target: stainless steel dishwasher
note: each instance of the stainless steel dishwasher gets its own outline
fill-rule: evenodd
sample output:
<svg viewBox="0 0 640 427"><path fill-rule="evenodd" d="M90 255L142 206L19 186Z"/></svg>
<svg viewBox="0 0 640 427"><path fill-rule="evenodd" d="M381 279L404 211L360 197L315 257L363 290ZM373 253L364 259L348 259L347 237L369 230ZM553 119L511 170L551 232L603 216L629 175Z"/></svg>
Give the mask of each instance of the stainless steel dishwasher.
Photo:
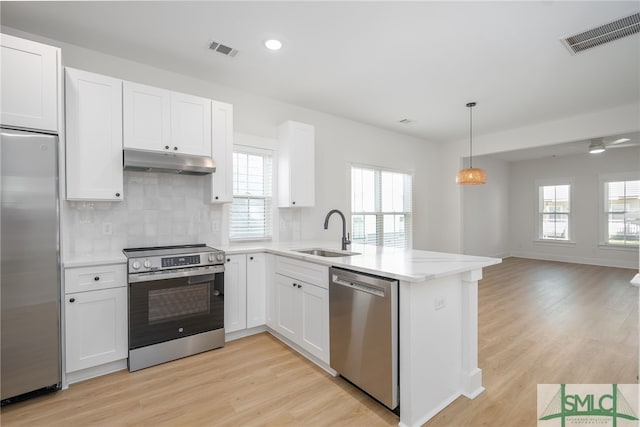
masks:
<svg viewBox="0 0 640 427"><path fill-rule="evenodd" d="M330 270L329 303L330 317L330 366L342 376L354 384L392 410L397 409L399 402L398 352L398 281L333 267Z"/></svg>

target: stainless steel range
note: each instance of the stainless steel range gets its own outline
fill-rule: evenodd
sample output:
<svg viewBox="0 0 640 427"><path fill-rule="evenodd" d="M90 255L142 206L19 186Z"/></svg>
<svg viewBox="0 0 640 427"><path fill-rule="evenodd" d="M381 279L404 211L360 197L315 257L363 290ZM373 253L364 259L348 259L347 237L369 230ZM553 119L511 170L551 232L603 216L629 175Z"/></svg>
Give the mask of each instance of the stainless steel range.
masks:
<svg viewBox="0 0 640 427"><path fill-rule="evenodd" d="M224 346L224 252L202 244L190 245L123 249L128 261L129 325L129 370L133 371Z"/></svg>

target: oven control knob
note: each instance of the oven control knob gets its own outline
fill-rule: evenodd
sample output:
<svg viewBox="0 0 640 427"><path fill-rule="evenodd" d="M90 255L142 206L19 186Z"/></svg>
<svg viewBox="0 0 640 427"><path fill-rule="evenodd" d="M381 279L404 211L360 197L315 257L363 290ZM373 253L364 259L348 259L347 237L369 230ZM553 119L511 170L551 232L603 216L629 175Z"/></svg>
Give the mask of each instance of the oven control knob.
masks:
<svg viewBox="0 0 640 427"><path fill-rule="evenodd" d="M210 262L214 262L216 259L216 255L212 253L208 255L208 261Z"/></svg>
<svg viewBox="0 0 640 427"><path fill-rule="evenodd" d="M219 261L223 261L224 259L224 254L222 253L218 253L216 256L217 260Z"/></svg>
<svg viewBox="0 0 640 427"><path fill-rule="evenodd" d="M145 260L143 264L145 268L150 268L151 266L152 265L150 260Z"/></svg>
<svg viewBox="0 0 640 427"><path fill-rule="evenodd" d="M141 266L140 262L136 260L137 261L133 261L132 266L133 269L139 269Z"/></svg>

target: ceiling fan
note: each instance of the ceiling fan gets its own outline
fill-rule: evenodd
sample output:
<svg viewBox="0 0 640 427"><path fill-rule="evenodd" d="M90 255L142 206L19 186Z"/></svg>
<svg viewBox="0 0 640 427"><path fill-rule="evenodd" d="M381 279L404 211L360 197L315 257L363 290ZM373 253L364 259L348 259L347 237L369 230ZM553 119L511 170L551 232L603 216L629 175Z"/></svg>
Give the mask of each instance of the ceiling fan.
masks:
<svg viewBox="0 0 640 427"><path fill-rule="evenodd" d="M590 154L596 154L604 152L607 149L615 148L634 147L640 145L639 141L634 141L629 138L623 137L613 140L605 142L605 138L599 137L601 138L594 138L590 140L589 151Z"/></svg>

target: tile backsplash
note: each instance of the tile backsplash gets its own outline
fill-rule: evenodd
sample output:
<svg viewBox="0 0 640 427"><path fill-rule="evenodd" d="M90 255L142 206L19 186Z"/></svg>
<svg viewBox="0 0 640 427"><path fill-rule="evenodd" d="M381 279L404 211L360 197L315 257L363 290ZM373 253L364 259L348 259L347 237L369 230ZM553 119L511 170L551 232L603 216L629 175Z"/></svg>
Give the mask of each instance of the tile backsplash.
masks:
<svg viewBox="0 0 640 427"><path fill-rule="evenodd" d="M65 202L64 219L65 253L71 256L77 255L119 251L127 247L137 247L195 243L222 244L223 205L208 203L208 176L194 176L154 173L126 172L124 174L124 200L120 202Z"/></svg>

